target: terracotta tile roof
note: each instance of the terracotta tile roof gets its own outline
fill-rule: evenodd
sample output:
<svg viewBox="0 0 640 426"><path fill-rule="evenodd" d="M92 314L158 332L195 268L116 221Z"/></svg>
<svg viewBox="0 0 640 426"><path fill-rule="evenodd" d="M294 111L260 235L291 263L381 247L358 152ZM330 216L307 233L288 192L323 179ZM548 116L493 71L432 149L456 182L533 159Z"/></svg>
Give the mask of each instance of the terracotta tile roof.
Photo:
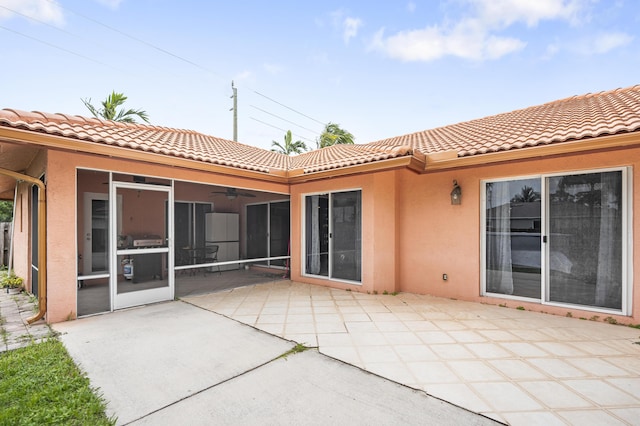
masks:
<svg viewBox="0 0 640 426"><path fill-rule="evenodd" d="M272 169L288 170L290 158L284 155L236 142L214 137L191 131L141 124L122 123L78 116L37 112L27 112L3 108L0 112L0 126L5 126L50 134L102 144L116 146L221 165L269 173Z"/></svg>
<svg viewBox="0 0 640 426"><path fill-rule="evenodd" d="M382 140L362 145L339 145L290 157L255 147L191 131L141 124L128 124L70 115L20 111L8 109L0 110L0 125L109 145L267 173L273 171L302 170L305 174L412 155L420 159L425 155L454 151L461 157L549 144L640 130L640 85L631 87L593 94L577 96L515 111Z"/></svg>
<svg viewBox="0 0 640 426"><path fill-rule="evenodd" d="M410 147L400 145L396 146L374 145L357 145L337 145L301 154L291 158L291 170L303 169L304 173L309 173L345 167L405 156L412 155L413 149Z"/></svg>
<svg viewBox="0 0 640 426"><path fill-rule="evenodd" d="M593 94L577 96L515 111L391 138L370 143L371 146L408 146L426 155L451 150L457 151L459 157L537 146L640 130L640 84L632 87Z"/></svg>

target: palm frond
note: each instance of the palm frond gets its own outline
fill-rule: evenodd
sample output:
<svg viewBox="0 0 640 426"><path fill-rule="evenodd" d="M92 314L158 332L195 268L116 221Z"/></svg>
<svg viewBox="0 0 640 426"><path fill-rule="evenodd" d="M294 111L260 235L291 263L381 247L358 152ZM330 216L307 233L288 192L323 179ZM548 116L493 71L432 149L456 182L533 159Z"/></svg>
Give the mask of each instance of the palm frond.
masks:
<svg viewBox="0 0 640 426"><path fill-rule="evenodd" d="M81 99L84 104L94 117L113 121L129 123L137 123L134 117L138 117L148 123L150 122L147 112L143 110L127 109L129 110L122 109L118 110L118 107L122 106L128 97L123 94L112 91L105 100L101 102L102 108L98 109L91 104L91 99Z"/></svg>

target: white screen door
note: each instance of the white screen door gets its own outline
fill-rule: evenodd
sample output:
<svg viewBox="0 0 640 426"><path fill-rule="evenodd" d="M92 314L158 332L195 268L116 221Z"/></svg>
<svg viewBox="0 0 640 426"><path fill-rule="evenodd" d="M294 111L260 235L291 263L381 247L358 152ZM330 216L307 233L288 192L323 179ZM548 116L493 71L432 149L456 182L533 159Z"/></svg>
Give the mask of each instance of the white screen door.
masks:
<svg viewBox="0 0 640 426"><path fill-rule="evenodd" d="M172 187L159 185L150 185L120 182L112 182L111 195L122 199L122 208L121 213L112 210L112 217L110 241L111 246L117 248L111 257L112 269L115 273L111 274L114 309L118 309L172 299L174 294L174 284L173 269L174 263L172 242L173 228L173 196ZM114 223L115 220L121 220L122 226L119 234ZM166 204L172 207L165 210Z"/></svg>

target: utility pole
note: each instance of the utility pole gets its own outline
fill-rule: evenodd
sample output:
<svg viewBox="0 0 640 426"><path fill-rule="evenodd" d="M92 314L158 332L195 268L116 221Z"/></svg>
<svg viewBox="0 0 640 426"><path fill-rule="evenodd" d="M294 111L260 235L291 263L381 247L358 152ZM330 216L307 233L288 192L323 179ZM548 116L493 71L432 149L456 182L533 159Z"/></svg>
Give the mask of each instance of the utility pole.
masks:
<svg viewBox="0 0 640 426"><path fill-rule="evenodd" d="M237 142L237 89L234 85L234 83L232 80L231 86L233 91L233 95L231 97L233 100L233 107L229 110L233 112L233 140Z"/></svg>

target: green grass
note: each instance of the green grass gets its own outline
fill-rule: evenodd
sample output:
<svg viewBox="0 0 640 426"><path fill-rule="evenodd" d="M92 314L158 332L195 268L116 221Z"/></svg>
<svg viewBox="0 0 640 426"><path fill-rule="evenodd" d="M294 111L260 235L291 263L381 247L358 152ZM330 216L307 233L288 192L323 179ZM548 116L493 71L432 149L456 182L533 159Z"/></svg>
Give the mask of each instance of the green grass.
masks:
<svg viewBox="0 0 640 426"><path fill-rule="evenodd" d="M303 352L307 350L312 349L300 343L297 343L293 348L279 356L278 358L283 358L285 359L290 355Z"/></svg>
<svg viewBox="0 0 640 426"><path fill-rule="evenodd" d="M53 424L76 425L114 425L116 420L107 418L105 414L105 402L90 386L88 378L80 372L66 351L62 343L55 339L50 339L45 342L6 352L0 354L0 425L32 425Z"/></svg>

